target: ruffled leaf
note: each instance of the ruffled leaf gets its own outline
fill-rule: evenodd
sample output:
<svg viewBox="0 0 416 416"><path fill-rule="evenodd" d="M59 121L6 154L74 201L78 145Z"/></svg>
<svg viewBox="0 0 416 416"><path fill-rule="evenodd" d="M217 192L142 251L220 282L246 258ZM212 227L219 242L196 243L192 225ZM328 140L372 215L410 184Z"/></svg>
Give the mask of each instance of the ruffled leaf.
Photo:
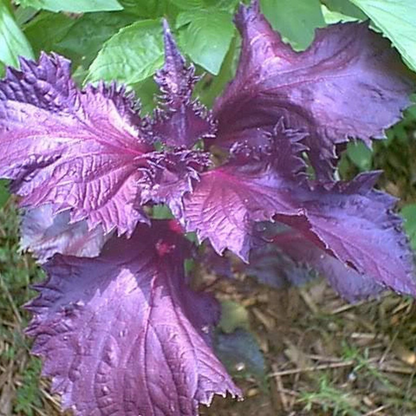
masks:
<svg viewBox="0 0 416 416"><path fill-rule="evenodd" d="M101 84L96 88L89 86L83 91L79 90L70 77L70 62L56 55L50 56L43 54L38 63L21 60L22 71L8 69L6 79L0 82L0 142L2 149L0 156L0 176L14 180L12 190L22 196L22 205L34 207L48 203L53 204L54 212L71 209L71 221L87 219L90 229L101 223L106 233L115 228L121 233L131 233L138 221L147 221L142 213L133 207L138 195L137 182L141 175L138 169L143 163L139 157L153 149L145 140L140 127L141 122L134 109L132 100L113 85L108 87Z"/></svg>
<svg viewBox="0 0 416 416"><path fill-rule="evenodd" d="M292 128L301 129L308 133L307 143L311 162L319 177L332 178L332 163L335 157L334 144L345 142L351 137L361 138L369 146L372 138L384 138L384 130L400 119L402 110L410 105L409 95L415 88L415 77L401 62L397 54L381 36L369 30L366 24L351 23L335 25L317 31L314 43L305 52L297 53L284 43L259 11L259 5L256 1L251 7L242 6L235 20L243 38L241 58L235 78L215 105L214 115L218 122L218 138L216 144L229 147L236 141L246 139L257 141L262 140L265 132L270 132L278 120L283 116L287 125Z"/></svg>
<svg viewBox="0 0 416 416"><path fill-rule="evenodd" d="M282 120L275 126L273 139L269 138L265 147L256 149L243 144L238 144L233 147L231 160L223 166L202 174L192 194L186 195L184 199L184 210L180 218L186 225L187 231L196 231L200 241L208 237L216 252L221 253L228 248L247 262L249 249L254 245L257 238L253 229L254 222L269 221L278 213L289 216L302 214L292 202L294 184L292 179L296 178L300 184L304 181L305 165L300 154L305 148L300 142L305 135L297 131L285 129Z"/></svg>
<svg viewBox="0 0 416 416"><path fill-rule="evenodd" d="M110 235L105 236L101 226L97 226L94 230L89 230L86 221L82 221L71 224L69 210L55 215L51 205L45 205L37 208L26 210L23 215L21 226L21 248L32 252L37 258L39 262L44 262L57 253L82 257L95 257L99 255L102 247Z"/></svg>
<svg viewBox="0 0 416 416"><path fill-rule="evenodd" d="M150 227L140 224L130 240L115 238L108 242L99 258L91 260L57 255L46 267L49 277L46 283L37 287L41 295L27 307L35 314L27 332L36 338L32 352L45 358L44 374L53 377L53 389L63 394L63 406L74 409L76 415L85 416L94 414L196 416L199 403L209 404L214 394L240 394L211 349L209 336L212 325L218 320L218 306L210 296L192 291L185 283L183 263L187 250L186 239L170 229L170 222L159 222Z"/></svg>
<svg viewBox="0 0 416 416"><path fill-rule="evenodd" d="M347 265L351 266L362 275L374 279L376 283L385 286L401 293L416 295L416 281L414 277L413 257L406 237L402 229L402 219L392 212L396 199L389 195L372 189L379 176L380 172L368 172L358 175L352 182L339 182L330 186L319 186L307 192L303 191L297 193L297 202L305 211L305 220L300 218L288 218L285 223L296 228L311 241L316 243ZM280 214L275 218L280 221Z"/></svg>
<svg viewBox="0 0 416 416"><path fill-rule="evenodd" d="M241 151L226 165L203 174L193 193L185 196L183 214L181 219L188 231L196 231L200 241L208 238L216 251L221 254L227 247L247 262L250 250L259 238L253 225L257 222L275 220L295 228L314 244L330 253L343 263L351 266L359 273L373 279L378 283L403 293L416 294L416 283L413 277L412 255L401 227L401 219L391 212L396 200L388 195L372 189L379 173L375 172L359 175L353 182L311 186L305 179L302 183L297 176L304 174L299 157L294 149L300 144L294 140L291 151L288 150L290 141L283 136L274 136L275 149L268 153L261 152L256 156Z"/></svg>
<svg viewBox="0 0 416 416"><path fill-rule="evenodd" d="M164 21L165 63L163 68L157 72L155 79L161 90L162 94L162 107L156 111L153 123L153 132L157 139L168 145L177 147L184 146L189 148L193 146L198 139L205 137L210 137L214 131L214 126L210 114L199 102L192 100L192 92L195 84L198 79L195 75L195 69L193 65L186 67L185 61L179 51L165 19Z"/></svg>
<svg viewBox="0 0 416 416"><path fill-rule="evenodd" d="M220 254L227 248L247 262L248 255L256 240L256 236L253 228L254 222L267 221L272 220L277 213L288 216L302 215L301 211L292 203L292 197L294 186L293 182L287 182L270 168L263 170L259 167L239 165L231 163L203 174L192 193L185 196L183 218L187 231L195 231L200 241L208 238L216 251Z"/></svg>

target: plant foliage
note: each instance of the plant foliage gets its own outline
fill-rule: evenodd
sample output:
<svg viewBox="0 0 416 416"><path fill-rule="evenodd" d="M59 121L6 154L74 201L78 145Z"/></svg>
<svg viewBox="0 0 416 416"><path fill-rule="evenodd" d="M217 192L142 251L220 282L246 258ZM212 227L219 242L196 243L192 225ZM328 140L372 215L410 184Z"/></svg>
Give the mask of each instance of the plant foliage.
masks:
<svg viewBox="0 0 416 416"><path fill-rule="evenodd" d="M224 59L235 35L230 20L234 5L211 1L147 3L109 0L100 2L78 1L65 11L85 12L126 9L123 15L84 15L75 23L61 16L66 23L56 47L73 58L79 77L87 79L85 87L79 88L67 57L42 51L37 61L19 57L19 69L9 66L0 85L0 176L10 181L10 190L17 195L24 210L22 225L22 246L35 254L48 275L46 282L36 287L40 295L26 306L34 315L27 332L35 339L33 353L44 358L43 373L53 379L52 389L62 394L64 407L73 409L76 415L197 415L199 404L209 405L214 394L242 396L212 349L212 332L221 317L216 300L209 294L192 290L183 264L187 258L200 258L186 233L195 232L199 243L206 240L209 262L228 268L220 258L228 250L240 257L263 282L277 286L273 276L282 275L286 281L300 282L305 268L315 268L344 298L353 301L375 296L385 289L416 296L412 254L398 216L393 211L395 198L373 188L381 172L364 172L350 181L337 180L337 165L342 147L358 138L368 146L401 118L416 87L415 77L384 38L368 28L368 22L326 25L317 1L299 9L306 12L312 6L317 20L302 36L291 36L292 25L280 31L302 50L315 38L304 52L294 51L261 13L259 2L239 6L234 21L243 41L235 75L209 111L194 95L198 91L199 69L187 64L177 45L166 20L159 17L167 11L175 18L181 45L194 62L221 78ZM153 72L158 91L151 115L142 114L132 88L142 94ZM59 16L42 12L25 30L32 34ZM63 10L56 0L21 2L36 9ZM56 49L50 38L39 38L35 51ZM20 55L31 56L20 31L15 33ZM175 219L156 219L159 205L168 206ZM89 39L90 24L101 28L96 37ZM77 49L74 32L82 29L82 44ZM127 87L101 81L125 81ZM7 65L17 64L11 59L2 58ZM271 1L263 1L270 14ZM8 8L2 18L12 16Z"/></svg>

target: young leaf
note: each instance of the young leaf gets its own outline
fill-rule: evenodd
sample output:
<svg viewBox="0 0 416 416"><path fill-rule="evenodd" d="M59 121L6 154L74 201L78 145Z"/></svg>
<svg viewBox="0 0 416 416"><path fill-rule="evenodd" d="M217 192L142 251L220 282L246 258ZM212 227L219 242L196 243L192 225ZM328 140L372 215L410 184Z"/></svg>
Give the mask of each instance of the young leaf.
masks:
<svg viewBox="0 0 416 416"><path fill-rule="evenodd" d="M211 136L214 131L214 126L209 112L197 101L192 101L192 92L195 84L198 79L194 74L195 70L194 66L186 67L184 59L180 53L172 36L166 20L164 20L165 63L162 69L157 71L155 79L162 93L162 108L157 109L152 125L152 130L157 139L168 145L176 147L185 146L189 148L195 144L198 139Z"/></svg>
<svg viewBox="0 0 416 416"><path fill-rule="evenodd" d="M37 208L26 210L23 215L21 226L21 249L32 251L39 262L44 262L57 253L82 257L95 257L99 255L102 247L110 235L105 236L101 227L97 226L94 230L89 230L86 221L74 223L70 223L70 216L69 211L62 212L58 214L54 215L52 205L45 205Z"/></svg>
<svg viewBox="0 0 416 416"><path fill-rule="evenodd" d="M9 0L0 0L0 63L17 67L19 64L18 57L21 56L29 58L33 58L33 53L30 45L16 22L9 6Z"/></svg>
<svg viewBox="0 0 416 416"><path fill-rule="evenodd" d="M221 65L230 46L234 33L234 28L231 14L225 11L216 9L206 9L202 10L194 10L181 13L178 17L178 22L188 25L180 30L180 44L185 52L195 63L200 65L212 74L216 75L220 72Z"/></svg>
<svg viewBox="0 0 416 416"><path fill-rule="evenodd" d="M152 223L152 228L140 224L130 240L115 238L108 242L99 258L89 259L56 255L45 267L50 278L36 289L41 293L28 307L35 315L28 329L28 334L35 337L33 352L45 358L44 373L53 378L53 391L63 393L63 408L73 407L76 415L85 416L98 412L102 414L196 416L199 402L208 405L215 394L240 394L211 349L209 337L212 327L218 321L218 307L211 296L193 291L186 285L183 264L187 251L187 240L172 230L169 222Z"/></svg>
<svg viewBox="0 0 416 416"><path fill-rule="evenodd" d="M279 31L282 36L288 41L295 50L305 50L312 42L315 36L315 30L326 26L322 12L320 0L261 0L262 11L275 30Z"/></svg>
<svg viewBox="0 0 416 416"><path fill-rule="evenodd" d="M210 165L209 154L203 152L188 150L183 150L172 153L153 152L146 155L146 161L150 166L150 168L142 171L143 175L138 182L141 190L140 203L144 205L148 202L152 202L156 204L165 203L170 209L174 215L180 216L183 209L183 196L193 190L194 186L194 182L199 181L200 175L204 168Z"/></svg>
<svg viewBox="0 0 416 416"><path fill-rule="evenodd" d="M35 9L42 9L54 12L62 12L60 11L75 13L82 13L104 11L114 11L123 9L117 0L73 0L69 1L63 0L19 0L16 2L24 7L31 7Z"/></svg>
<svg viewBox="0 0 416 416"><path fill-rule="evenodd" d="M22 60L22 72L9 69L5 80L0 81L0 141L2 149L0 156L0 176L14 180L12 190L22 196L24 205L33 207L49 203L54 204L54 212L72 208L71 221L78 221L86 218L91 229L101 223L106 233L115 228L121 233L126 232L131 233L138 221L145 221L144 215L133 207L139 191L136 183L141 176L139 169L143 164L139 157L154 149L146 140L140 126L141 122L133 107L132 97L126 97L122 89L118 89L113 85L107 87L101 84L96 88L89 86L81 92L70 79L70 63L62 57L42 55L38 63Z"/></svg>
<svg viewBox="0 0 416 416"><path fill-rule="evenodd" d="M236 77L214 106L214 116L218 121L218 135L217 144L229 147L237 140L248 139L256 141L264 137L264 132L270 132L282 115L288 127L305 129L309 136L307 140L309 157L318 177L332 179L332 162L335 157L334 150L335 144L348 141L349 137L359 137L370 146L371 138L384 138L384 130L399 120L402 110L410 105L409 95L415 88L414 75L403 65L387 41L367 28L366 24L351 23L335 25L318 31L314 42L308 50L302 53L297 53L283 43L279 35L275 33L255 5L248 7L241 6L236 21L243 38L242 52Z"/></svg>
<svg viewBox="0 0 416 416"><path fill-rule="evenodd" d="M412 0L349 0L369 16L372 20L392 42L394 46L398 49L405 60L412 69L416 71L416 3Z"/></svg>
<svg viewBox="0 0 416 416"><path fill-rule="evenodd" d="M89 69L86 82L95 82L100 80L109 81L115 80L130 85L137 83L153 75L163 64L163 51L162 32L161 25L159 20L146 20L136 22L129 26L122 29L105 43L103 47Z"/></svg>

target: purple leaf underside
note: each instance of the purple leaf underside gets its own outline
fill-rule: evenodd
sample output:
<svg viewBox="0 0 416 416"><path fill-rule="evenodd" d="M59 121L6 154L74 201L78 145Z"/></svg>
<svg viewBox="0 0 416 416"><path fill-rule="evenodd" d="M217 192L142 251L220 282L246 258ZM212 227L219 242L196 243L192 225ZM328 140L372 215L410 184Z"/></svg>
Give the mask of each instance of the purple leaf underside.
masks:
<svg viewBox="0 0 416 416"><path fill-rule="evenodd" d="M324 29L318 29L314 43L305 52L295 53L271 27L259 10L259 5L257 1L250 7L241 6L235 21L243 39L240 61L235 78L217 101L214 110L214 116L218 122L217 145L229 147L238 140L248 140L254 144L264 141L264 132L270 132L282 116L288 127L304 130L308 135L307 141L309 157L318 177L332 178L332 164L335 158L334 144L345 142L352 137L361 139L369 146L372 138L385 138L384 130L401 119L401 112L410 105L409 94L415 90L415 75L402 64L398 55L386 39L370 30L365 23L353 23L332 25Z"/></svg>
<svg viewBox="0 0 416 416"><path fill-rule="evenodd" d="M44 262L57 253L82 257L94 257L98 256L103 246L112 234L104 235L102 227L98 225L94 230L89 230L86 221L82 221L72 224L70 222L70 215L68 211L53 215L53 210L51 205L44 205L40 207L27 210L23 213L21 228L21 248L33 252L39 262Z"/></svg>
<svg viewBox="0 0 416 416"><path fill-rule="evenodd" d="M27 306L35 314L27 333L35 338L33 353L44 357L44 374L53 377L53 389L63 394L64 408L73 408L78 416L107 415L197 416L198 403L209 404L214 394L226 395L227 391L234 395L241 395L210 348L210 334L212 326L217 322L219 312L216 302L208 295L192 291L185 282L183 264L187 250L186 239L170 229L170 222L153 223L151 228L140 224L131 239L113 237L106 245L98 258L90 259L56 255L46 266L49 279L37 288L41 295Z"/></svg>

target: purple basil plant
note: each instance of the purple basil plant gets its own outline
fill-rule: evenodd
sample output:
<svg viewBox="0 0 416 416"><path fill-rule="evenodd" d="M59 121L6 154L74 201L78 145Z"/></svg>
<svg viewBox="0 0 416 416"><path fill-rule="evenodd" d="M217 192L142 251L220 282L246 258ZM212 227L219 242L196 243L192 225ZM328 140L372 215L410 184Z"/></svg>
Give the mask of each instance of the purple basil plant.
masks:
<svg viewBox="0 0 416 416"><path fill-rule="evenodd" d="M196 416L199 404L209 405L214 394L242 396L212 349L212 331L219 318L219 307L212 295L191 290L183 261L196 253L185 232L195 232L200 242L206 239L219 256L229 249L247 263L284 254L296 264L301 261L318 270L344 298L354 301L376 295L386 287L402 294L416 295L412 256L398 216L392 212L396 199L373 188L380 172L364 172L349 182L335 180L339 145L356 138L371 146L371 139L383 139L385 129L397 122L410 103L409 95L415 90L415 79L388 42L363 23L338 24L317 31L313 45L303 53L294 52L269 25L255 1L251 6L241 6L235 19L242 38L241 55L236 75L210 112L191 96L197 79L192 66L187 67L165 22L164 26L165 64L155 77L161 91L160 104L152 117L142 118L132 95L114 84L78 88L71 78L70 63L61 56L42 54L38 62L20 59L21 70L9 68L0 85L0 176L11 180L10 190L19 196L24 212L21 244L35 253L49 277L35 289L41 294L26 307L34 314L26 333L34 338L33 353L44 358L43 374L52 377L54 391L62 394L63 406L82 416ZM160 203L169 207L176 220L152 220L152 207ZM216 158L211 157L210 150L216 149Z"/></svg>

